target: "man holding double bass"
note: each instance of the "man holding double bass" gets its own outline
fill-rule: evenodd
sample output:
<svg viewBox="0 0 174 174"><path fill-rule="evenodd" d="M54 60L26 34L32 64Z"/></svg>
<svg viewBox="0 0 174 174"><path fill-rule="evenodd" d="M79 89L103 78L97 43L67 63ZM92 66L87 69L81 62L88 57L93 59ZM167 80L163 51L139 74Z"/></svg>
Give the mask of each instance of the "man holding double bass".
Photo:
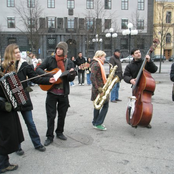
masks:
<svg viewBox="0 0 174 174"><path fill-rule="evenodd" d="M143 63L144 63L144 61L141 57L141 53L139 49L137 48L135 48L131 50L131 54L133 58L134 59L130 62L131 63L127 65L124 72L124 81L127 83L129 83L133 85L134 86L136 84L137 76L141 68ZM149 55L146 55L145 57L146 61L145 59L146 62L144 66L144 69L151 73L155 73L157 71L158 67L154 64L152 60L151 60ZM148 125L144 125L146 126L144 127L151 128L151 125L149 124Z"/></svg>

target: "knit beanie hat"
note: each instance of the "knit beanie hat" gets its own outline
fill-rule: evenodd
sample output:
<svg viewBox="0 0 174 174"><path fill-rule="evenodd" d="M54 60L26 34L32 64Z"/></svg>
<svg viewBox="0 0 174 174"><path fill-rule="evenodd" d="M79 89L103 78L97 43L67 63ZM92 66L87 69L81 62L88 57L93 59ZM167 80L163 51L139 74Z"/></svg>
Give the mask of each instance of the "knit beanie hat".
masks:
<svg viewBox="0 0 174 174"><path fill-rule="evenodd" d="M67 55L68 51L68 46L66 42L61 42L63 41L60 42L57 44L55 52L56 52L57 48L59 48L63 49L63 52L64 56Z"/></svg>

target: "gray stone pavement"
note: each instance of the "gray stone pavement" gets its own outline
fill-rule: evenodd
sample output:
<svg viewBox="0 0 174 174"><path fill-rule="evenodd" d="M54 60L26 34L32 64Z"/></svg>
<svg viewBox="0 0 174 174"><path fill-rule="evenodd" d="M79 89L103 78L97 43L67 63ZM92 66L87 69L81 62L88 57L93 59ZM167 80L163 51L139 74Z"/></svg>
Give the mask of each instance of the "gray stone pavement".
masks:
<svg viewBox="0 0 174 174"><path fill-rule="evenodd" d="M126 123L126 119L125 115L128 99L131 95L131 90L130 85L122 81L120 89L120 98L123 102L113 103L109 103L109 110L104 123L107 127L107 131L100 131L93 129L91 122L93 117L93 105L90 100L91 90L91 86L77 86L77 77L75 81L76 86L71 87L71 93L69 97L71 106L68 111L66 121L65 130L64 134L68 137L68 141L62 141L56 138L55 138L53 143L46 148L46 152L39 152L35 150L29 136L24 120L21 117L21 122L23 129L25 140L22 144L22 147L25 152L24 156L18 156L14 153L10 155L10 163L17 163L19 166L18 170L10 173L17 174L107 174L174 174L174 116L173 112L174 104L171 99L171 95L172 83L169 78L171 62L162 63L162 73L152 74L157 83L155 93L152 98L152 102L154 107L152 121L151 120L152 129L150 129L139 127L136 130ZM36 84L31 95L34 107L33 114L34 120L43 143L46 139L45 135L46 129L46 119L45 104L46 92L41 90ZM126 65L128 64L123 64L123 70Z"/></svg>

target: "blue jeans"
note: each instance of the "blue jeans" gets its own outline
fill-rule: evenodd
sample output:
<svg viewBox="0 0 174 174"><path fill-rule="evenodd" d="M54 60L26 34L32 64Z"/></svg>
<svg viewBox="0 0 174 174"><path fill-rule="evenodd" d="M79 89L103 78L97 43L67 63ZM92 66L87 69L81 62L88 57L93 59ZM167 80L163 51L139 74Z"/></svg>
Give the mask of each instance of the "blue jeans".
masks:
<svg viewBox="0 0 174 174"><path fill-rule="evenodd" d="M90 79L91 73L88 73L87 76L87 84L90 85L91 84L91 80Z"/></svg>
<svg viewBox="0 0 174 174"><path fill-rule="evenodd" d="M94 117L92 123L94 126L102 125L104 121L106 115L108 111L109 103L110 102L106 101L101 109L102 110L98 110L94 108L93 114L94 112Z"/></svg>
<svg viewBox="0 0 174 174"><path fill-rule="evenodd" d="M35 148L36 148L42 145L40 139L40 138L37 131L35 124L33 120L32 113L32 111L21 111L21 113L25 122L25 123L27 126L30 137Z"/></svg>
<svg viewBox="0 0 174 174"><path fill-rule="evenodd" d="M1 155L0 153L0 172L1 174L1 170L9 166L10 165L9 160L9 159L8 155Z"/></svg>
<svg viewBox="0 0 174 174"><path fill-rule="evenodd" d="M118 99L119 99L119 92L118 92L120 87L120 83L119 82L115 84L111 92L111 99L109 100L114 101Z"/></svg>

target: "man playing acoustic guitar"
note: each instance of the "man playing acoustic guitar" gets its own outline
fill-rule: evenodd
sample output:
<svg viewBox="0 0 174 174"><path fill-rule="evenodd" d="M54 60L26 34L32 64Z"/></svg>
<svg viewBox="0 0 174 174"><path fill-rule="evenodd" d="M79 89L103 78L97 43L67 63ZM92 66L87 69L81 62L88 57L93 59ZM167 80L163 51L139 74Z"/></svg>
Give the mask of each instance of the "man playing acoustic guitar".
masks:
<svg viewBox="0 0 174 174"><path fill-rule="evenodd" d="M70 91L69 85L69 81L70 82L74 80L77 73L74 69L73 67L74 67L73 63L71 60L67 59L68 46L66 42L59 42L56 47L55 51L55 55L49 57L44 60L43 62L36 70L38 74L43 74L45 69L48 71L52 71L53 69L58 68L63 72L67 71L68 69L68 74L67 72L66 76L62 76L61 79L60 83L58 85L57 83L50 88L47 92L46 104L47 122L47 130L46 135L47 139L45 141L44 145L47 146L53 142L54 136L54 122L56 115L56 108L58 112L57 128L55 130L57 138L61 139L62 140L66 140L67 138L63 135L66 114L69 106L69 102L68 95Z"/></svg>

